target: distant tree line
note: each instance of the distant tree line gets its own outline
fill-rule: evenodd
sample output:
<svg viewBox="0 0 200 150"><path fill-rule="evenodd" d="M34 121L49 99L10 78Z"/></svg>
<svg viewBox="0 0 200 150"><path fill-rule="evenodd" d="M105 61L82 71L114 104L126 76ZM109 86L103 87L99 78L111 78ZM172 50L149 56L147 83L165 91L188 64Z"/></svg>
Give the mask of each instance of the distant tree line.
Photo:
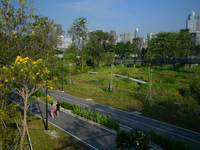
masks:
<svg viewBox="0 0 200 150"><path fill-rule="evenodd" d="M154 38L148 41L148 45L146 48L142 38L134 38L132 42L128 41L127 43L120 42L115 44L112 36L108 32L104 32L100 30L89 32L87 26L87 18L82 17L75 20L73 24L68 31L68 33L72 38L72 45L66 49L65 53L70 54L74 59L78 61L77 56L80 56L80 64L83 69L83 61L85 60L88 65L92 66L96 63L98 68L100 61L108 62L108 64L112 63L116 55L120 59L130 59L134 57L137 58L181 58L186 57L189 55L200 55L200 46L195 46L193 40L194 35L190 33L188 29L183 29L178 32L161 32ZM77 45L75 41L79 41L79 46Z"/></svg>

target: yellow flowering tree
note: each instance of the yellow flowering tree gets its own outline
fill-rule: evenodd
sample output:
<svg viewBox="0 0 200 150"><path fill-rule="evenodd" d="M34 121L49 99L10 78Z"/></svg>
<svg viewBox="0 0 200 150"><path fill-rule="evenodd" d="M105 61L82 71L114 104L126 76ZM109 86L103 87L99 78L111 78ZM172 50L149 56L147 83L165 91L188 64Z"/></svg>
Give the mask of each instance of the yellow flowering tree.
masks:
<svg viewBox="0 0 200 150"><path fill-rule="evenodd" d="M15 58L19 55L24 57L28 56L30 58L34 60L41 58L45 59L54 54L57 43L59 39L57 35L57 24L52 20L47 17L42 17L34 14L35 9L33 6L33 0L17 0L18 4L17 6L15 1L7 0L1 0L0 3L0 54L1 52L0 59L0 67L9 63Z"/></svg>
<svg viewBox="0 0 200 150"><path fill-rule="evenodd" d="M0 86L5 86L6 88L6 85L15 84L14 88L14 92L21 96L23 100L24 106L24 111L22 124L22 128L19 132L21 133L20 142L20 149L23 149L24 144L24 140L26 131L27 123L26 116L27 118L27 111L30 105L29 98L34 92L36 92L43 84L45 87L46 83L49 78L49 74L50 72L46 67L45 62L41 60L43 59L38 59L37 61L33 61L29 58L28 57L22 58L21 56L17 56L17 57L14 63L8 67L2 67L0 70ZM17 87L16 86L16 85L21 85ZM32 86L30 89L30 85ZM53 89L50 87L49 87L49 88Z"/></svg>

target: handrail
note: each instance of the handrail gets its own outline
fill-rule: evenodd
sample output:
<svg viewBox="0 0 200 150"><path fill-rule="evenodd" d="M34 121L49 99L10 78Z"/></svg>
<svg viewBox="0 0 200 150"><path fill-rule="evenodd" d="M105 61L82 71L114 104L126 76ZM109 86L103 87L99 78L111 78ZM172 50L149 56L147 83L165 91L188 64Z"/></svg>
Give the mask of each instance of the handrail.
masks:
<svg viewBox="0 0 200 150"><path fill-rule="evenodd" d="M200 64L200 58L162 58L158 59L118 59L114 60L114 63L128 63L126 62L133 63L141 63L139 62L144 63L177 63L192 64Z"/></svg>

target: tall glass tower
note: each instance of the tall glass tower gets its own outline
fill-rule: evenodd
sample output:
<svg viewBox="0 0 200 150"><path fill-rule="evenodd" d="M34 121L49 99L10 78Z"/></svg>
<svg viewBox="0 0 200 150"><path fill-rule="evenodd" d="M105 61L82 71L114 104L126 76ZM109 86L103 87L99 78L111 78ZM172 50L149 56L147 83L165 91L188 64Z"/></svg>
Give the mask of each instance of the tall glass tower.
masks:
<svg viewBox="0 0 200 150"><path fill-rule="evenodd" d="M199 21L194 11L192 10L190 14L188 15L188 19L186 23L186 28L190 30L190 33L195 33L193 32L198 31L199 27L198 23L199 25Z"/></svg>
<svg viewBox="0 0 200 150"><path fill-rule="evenodd" d="M137 27L135 30L135 38L139 37L139 29Z"/></svg>

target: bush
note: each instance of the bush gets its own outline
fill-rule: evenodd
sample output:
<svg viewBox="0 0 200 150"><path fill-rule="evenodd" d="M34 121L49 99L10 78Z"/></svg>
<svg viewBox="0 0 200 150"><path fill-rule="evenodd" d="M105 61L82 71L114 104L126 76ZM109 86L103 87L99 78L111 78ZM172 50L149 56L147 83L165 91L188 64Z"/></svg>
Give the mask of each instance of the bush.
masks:
<svg viewBox="0 0 200 150"><path fill-rule="evenodd" d="M72 104L66 102L62 102L61 104L60 102L61 107L62 107L66 109L73 110L73 108Z"/></svg>
<svg viewBox="0 0 200 150"><path fill-rule="evenodd" d="M173 84L177 83L177 78L175 77L164 77L163 82L165 83L169 83Z"/></svg>
<svg viewBox="0 0 200 150"><path fill-rule="evenodd" d="M45 97L46 95L44 92L40 91L35 91L37 92L33 93L33 96L40 97Z"/></svg>
<svg viewBox="0 0 200 150"><path fill-rule="evenodd" d="M150 149L149 140L148 135L145 133L137 129L133 129L129 132L128 132L124 130L118 132L115 140L115 144L118 149L120 148L137 149L142 150L146 150Z"/></svg>
<svg viewBox="0 0 200 150"><path fill-rule="evenodd" d="M189 146L182 140L176 140L172 139L172 140L162 136L162 135L157 134L155 131L151 131L150 133L150 137L152 141L161 146L165 149L176 150L197 150L199 149L195 148Z"/></svg>

